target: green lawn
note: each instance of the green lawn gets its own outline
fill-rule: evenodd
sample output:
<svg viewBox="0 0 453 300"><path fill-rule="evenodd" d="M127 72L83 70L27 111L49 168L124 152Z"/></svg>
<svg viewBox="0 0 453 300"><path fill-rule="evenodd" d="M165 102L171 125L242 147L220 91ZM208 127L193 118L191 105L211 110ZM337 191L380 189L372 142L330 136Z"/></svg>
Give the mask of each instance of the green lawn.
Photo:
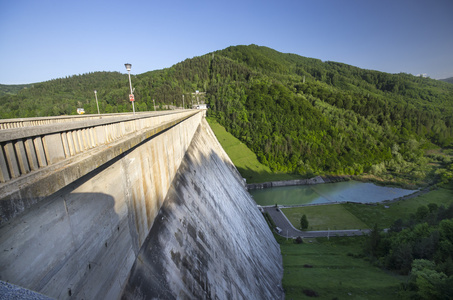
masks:
<svg viewBox="0 0 453 300"><path fill-rule="evenodd" d="M340 204L331 204L329 205L307 206L303 207L283 208L282 210L295 228L300 228L300 219L304 213L307 217L309 225L308 230L326 230L355 229L366 229L370 227L367 225L347 210Z"/></svg>
<svg viewBox="0 0 453 300"><path fill-rule="evenodd" d="M299 179L303 178L302 176L282 173L273 173L270 168L260 163L254 153L243 143L225 130L225 128L219 124L213 119L207 118L208 123L225 151L233 162L240 173L247 181L247 183L256 183L286 180Z"/></svg>
<svg viewBox="0 0 453 300"><path fill-rule="evenodd" d="M281 241L281 250L283 259L284 273L282 285L285 290L285 299L309 299L302 291L308 289L317 293L320 299L395 299L400 283L404 281L404 277L394 275L375 267L363 258L360 258L361 248L363 237L337 237L328 239L324 238L312 239L313 243L294 244L290 242Z"/></svg>

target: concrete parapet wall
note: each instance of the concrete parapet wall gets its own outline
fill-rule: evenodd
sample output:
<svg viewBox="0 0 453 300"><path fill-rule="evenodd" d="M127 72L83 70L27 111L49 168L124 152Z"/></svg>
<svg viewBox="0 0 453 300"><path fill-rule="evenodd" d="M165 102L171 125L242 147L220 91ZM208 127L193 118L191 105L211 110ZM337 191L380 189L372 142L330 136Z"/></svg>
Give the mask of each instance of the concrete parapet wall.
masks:
<svg viewBox="0 0 453 300"><path fill-rule="evenodd" d="M0 183L4 183L36 170L52 165L102 145L107 145L129 134L176 120L195 113L194 111L183 111L178 113L172 112L167 112L158 115L154 113L143 113L139 115L121 115L114 117L82 121L11 129L0 131Z"/></svg>
<svg viewBox="0 0 453 300"><path fill-rule="evenodd" d="M203 113L199 112L185 118L176 117L172 122L148 129L138 130L120 140L82 155L72 161L66 161L51 171L47 170L32 180L28 179L21 182L14 191L1 200L0 211L4 222L0 225L0 280L18 285L58 299L115 299L120 294L137 255L153 224L191 140L203 117ZM119 125L116 129L126 133L148 120L135 120L130 123Z"/></svg>
<svg viewBox="0 0 453 300"><path fill-rule="evenodd" d="M81 115L59 116L47 117L23 118L5 119L0 119L0 130L26 127L33 126L38 126L61 123L81 121L94 120L109 118L116 118L119 116L125 116L132 115L132 113L116 113L114 114L107 114L95 115L93 114ZM149 112L137 112L136 115L145 114L149 114Z"/></svg>
<svg viewBox="0 0 453 300"><path fill-rule="evenodd" d="M200 114L202 112L189 111L184 113L159 115L143 116L139 118L126 118L93 121L87 124L83 123L61 125L57 128L44 126L37 129L5 131L0 132L0 160L3 177L8 182L0 183L0 224L4 222L33 204L107 162L118 155L130 149L152 135L166 129L196 113ZM9 174L14 174L8 178Z"/></svg>

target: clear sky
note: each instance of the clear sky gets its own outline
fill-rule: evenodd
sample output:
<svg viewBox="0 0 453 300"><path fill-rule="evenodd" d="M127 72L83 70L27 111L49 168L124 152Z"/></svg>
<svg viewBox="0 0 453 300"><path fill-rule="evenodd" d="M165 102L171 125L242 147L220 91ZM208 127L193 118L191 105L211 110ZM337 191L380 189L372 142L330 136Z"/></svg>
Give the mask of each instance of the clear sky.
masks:
<svg viewBox="0 0 453 300"><path fill-rule="evenodd" d="M137 0L118 1L113 0L0 0L0 84L18 84L39 82L74 75L97 71L118 71L126 74L124 63L132 63L132 74L138 74L157 69L169 67L183 60L235 45L255 44L269 47L281 52L346 63L362 68L394 73L426 74L435 79L453 77L453 0L445 0L242 0L207 1Z"/></svg>

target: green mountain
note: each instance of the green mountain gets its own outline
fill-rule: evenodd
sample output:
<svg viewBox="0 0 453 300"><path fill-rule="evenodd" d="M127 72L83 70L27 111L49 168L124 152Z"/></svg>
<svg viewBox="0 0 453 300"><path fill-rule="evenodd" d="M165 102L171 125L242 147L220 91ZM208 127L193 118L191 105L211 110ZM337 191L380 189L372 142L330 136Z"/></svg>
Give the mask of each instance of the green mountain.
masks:
<svg viewBox="0 0 453 300"><path fill-rule="evenodd" d="M442 79L440 80L442 81L450 83L453 83L453 77L448 77L450 78Z"/></svg>
<svg viewBox="0 0 453 300"><path fill-rule="evenodd" d="M183 99L186 107L197 101L193 94L196 90L204 93L198 98L210 105L208 115L214 118L230 132L256 153L260 161L275 171L310 175L319 174L359 174L366 171L375 174L407 174L413 178L424 178L429 172L423 151L434 144L443 147L453 147L453 86L446 82L404 74L393 74L363 69L340 63L281 53L266 47L251 45L231 47L181 62L169 68L132 76L132 83L135 88L136 111L153 110L153 98L160 107L171 104L182 107ZM87 113L97 113L93 90L97 90L101 113L131 111L131 106L128 100L129 88L127 75L107 72L98 72L39 83L14 95L0 96L0 118L24 117L67 114L75 114L76 107L83 107Z"/></svg>

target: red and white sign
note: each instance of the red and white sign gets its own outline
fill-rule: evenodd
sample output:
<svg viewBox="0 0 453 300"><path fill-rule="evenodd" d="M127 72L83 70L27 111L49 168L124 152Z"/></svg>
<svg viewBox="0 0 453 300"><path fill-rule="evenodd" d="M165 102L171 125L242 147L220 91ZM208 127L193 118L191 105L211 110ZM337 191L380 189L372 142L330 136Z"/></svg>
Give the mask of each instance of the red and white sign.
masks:
<svg viewBox="0 0 453 300"><path fill-rule="evenodd" d="M131 94L129 96L131 102L135 101L134 96L135 95Z"/></svg>

